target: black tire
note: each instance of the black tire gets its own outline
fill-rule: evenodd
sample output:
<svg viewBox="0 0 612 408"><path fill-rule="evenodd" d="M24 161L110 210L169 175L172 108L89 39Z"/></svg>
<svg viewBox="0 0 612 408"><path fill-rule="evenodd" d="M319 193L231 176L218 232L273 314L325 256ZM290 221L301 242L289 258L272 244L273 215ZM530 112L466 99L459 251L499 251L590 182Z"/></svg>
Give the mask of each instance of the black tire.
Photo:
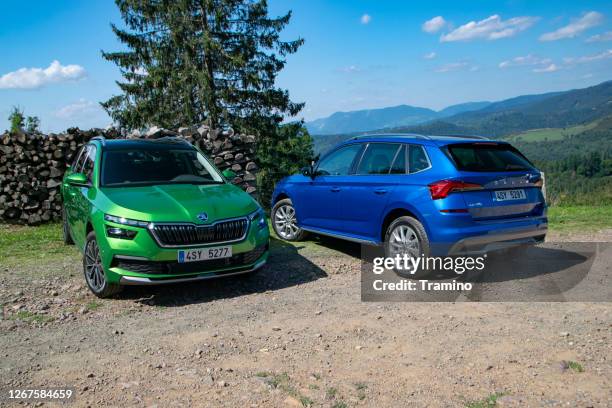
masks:
<svg viewBox="0 0 612 408"><path fill-rule="evenodd" d="M280 200L273 206L271 213L271 221L274 231L279 238L288 241L299 241L304 239L307 233L299 227L297 225L295 217L295 211L291 199L288 198ZM293 215L287 218L290 213ZM283 224L282 218L285 220ZM288 226L284 228L283 226Z"/></svg>
<svg viewBox="0 0 612 408"><path fill-rule="evenodd" d="M414 218L409 216L403 216L394 220L387 228L385 233L384 248L386 257L394 257L395 255L391 250L391 241L393 232L399 227L403 226L409 228L415 235L419 245L417 256L429 256L430 252L430 243L426 232L422 224ZM417 279L424 277L431 273L431 271L420 269L413 272L410 271L395 269L395 273L402 277Z"/></svg>
<svg viewBox="0 0 612 408"><path fill-rule="evenodd" d="M69 245L74 245L74 242L72 238L69 225L67 220L66 211L64 207L62 205L62 226L63 240L64 244Z"/></svg>
<svg viewBox="0 0 612 408"><path fill-rule="evenodd" d="M106 279L106 275L102 265L99 253L99 249L94 231L92 231L87 235L83 258L83 271L86 283L91 292L96 296L100 298L107 298L119 293L123 290L123 286L109 283ZM93 263L96 266L89 266ZM93 268L100 268L94 270Z"/></svg>

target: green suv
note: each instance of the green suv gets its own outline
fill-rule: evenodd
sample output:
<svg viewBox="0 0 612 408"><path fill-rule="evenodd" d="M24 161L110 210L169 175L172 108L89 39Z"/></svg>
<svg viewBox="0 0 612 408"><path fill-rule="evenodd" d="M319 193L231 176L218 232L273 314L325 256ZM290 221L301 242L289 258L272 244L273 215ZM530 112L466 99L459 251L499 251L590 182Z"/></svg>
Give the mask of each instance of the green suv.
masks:
<svg viewBox="0 0 612 408"><path fill-rule="evenodd" d="M82 147L64 177L62 185L64 242L75 245L83 252L83 269L87 286L97 297L107 297L119 292L124 285L144 285L181 282L233 275L256 271L266 263L269 246L269 232L264 211L250 195L226 180L236 176L230 171L220 172L201 152L183 139L167 137L154 140L107 140L98 136Z"/></svg>

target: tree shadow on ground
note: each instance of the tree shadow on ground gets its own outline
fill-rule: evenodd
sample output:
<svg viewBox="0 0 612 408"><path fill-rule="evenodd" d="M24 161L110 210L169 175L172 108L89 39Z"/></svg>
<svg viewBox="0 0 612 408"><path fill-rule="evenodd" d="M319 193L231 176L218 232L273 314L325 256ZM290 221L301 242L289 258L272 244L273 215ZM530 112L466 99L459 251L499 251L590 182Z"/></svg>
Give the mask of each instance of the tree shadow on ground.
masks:
<svg viewBox="0 0 612 408"><path fill-rule="evenodd" d="M118 297L125 299L131 299L150 305L172 307L190 304L203 303L225 298L231 298L251 294L277 290L310 282L322 278L327 277L327 273L298 252L298 247L272 237L270 254L267 265L255 273L250 273L222 278L191 282L154 286L128 286Z"/></svg>

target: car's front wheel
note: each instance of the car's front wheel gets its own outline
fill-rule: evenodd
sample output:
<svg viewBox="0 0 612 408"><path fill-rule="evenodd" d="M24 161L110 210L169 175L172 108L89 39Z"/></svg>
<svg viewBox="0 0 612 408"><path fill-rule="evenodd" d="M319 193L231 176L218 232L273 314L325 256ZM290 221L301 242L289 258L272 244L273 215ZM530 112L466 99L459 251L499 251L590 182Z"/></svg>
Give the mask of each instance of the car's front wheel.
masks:
<svg viewBox="0 0 612 408"><path fill-rule="evenodd" d="M275 233L281 238L288 241L298 241L303 239L307 232L298 227L297 222L296 213L291 200L288 198L279 201L275 204L272 210L272 223Z"/></svg>
<svg viewBox="0 0 612 408"><path fill-rule="evenodd" d="M414 218L407 216L403 216L394 220L386 229L384 246L385 248L385 256L388 258L395 258L399 255L402 260L405 254L409 258L417 258L423 256L429 256L430 249L429 242L426 232L422 224ZM395 268L395 272L401 276L417 279L427 275L430 271L422 268L406 270Z"/></svg>
<svg viewBox="0 0 612 408"><path fill-rule="evenodd" d="M83 258L83 269L87 285L94 295L101 298L109 297L118 293L123 289L123 286L114 284L108 282L104 271L100 254L100 249L96 239L95 233L92 230L87 236Z"/></svg>

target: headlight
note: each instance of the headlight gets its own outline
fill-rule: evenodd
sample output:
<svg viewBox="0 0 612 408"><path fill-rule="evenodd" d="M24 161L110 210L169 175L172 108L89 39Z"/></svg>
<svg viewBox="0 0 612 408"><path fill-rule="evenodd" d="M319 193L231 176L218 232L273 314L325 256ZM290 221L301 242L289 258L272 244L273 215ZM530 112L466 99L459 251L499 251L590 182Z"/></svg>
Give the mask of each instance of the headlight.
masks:
<svg viewBox="0 0 612 408"><path fill-rule="evenodd" d="M106 232L108 237L122 239L126 239L130 240L134 238L136 236L137 232L137 231L116 227L108 226L106 226Z"/></svg>
<svg viewBox="0 0 612 408"><path fill-rule="evenodd" d="M140 227L145 227L145 228L149 226L149 222L127 219L123 217L118 217L106 214L105 213L104 218L105 220L111 222L124 225Z"/></svg>
<svg viewBox="0 0 612 408"><path fill-rule="evenodd" d="M258 228L261 229L265 227L267 225L265 212L261 207L256 210L256 211L252 213L248 216L251 222L257 225Z"/></svg>

